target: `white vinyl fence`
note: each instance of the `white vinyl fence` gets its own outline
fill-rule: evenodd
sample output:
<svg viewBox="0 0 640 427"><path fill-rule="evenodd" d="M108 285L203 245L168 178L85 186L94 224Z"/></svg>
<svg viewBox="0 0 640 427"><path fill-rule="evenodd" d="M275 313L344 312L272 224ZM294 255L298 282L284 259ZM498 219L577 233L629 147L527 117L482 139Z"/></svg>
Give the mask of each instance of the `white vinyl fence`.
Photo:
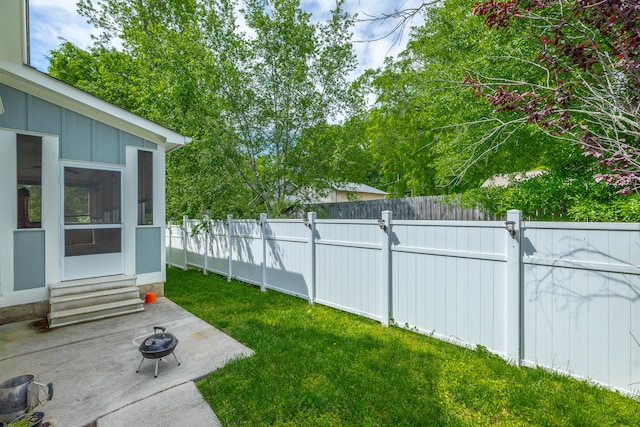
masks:
<svg viewBox="0 0 640 427"><path fill-rule="evenodd" d="M394 221L391 212L384 211L380 220L317 220L313 212L304 220L270 220L263 214L259 220L238 220L214 221L204 228L200 221L184 219L184 225L168 225L167 230L167 263L182 268L193 266L268 289L272 289L377 320L386 325L392 323L470 348L480 345L516 364L545 367L631 394L638 394L640 388L640 224L522 222L520 211L510 211L507 219L514 222L513 238L502 221Z"/></svg>

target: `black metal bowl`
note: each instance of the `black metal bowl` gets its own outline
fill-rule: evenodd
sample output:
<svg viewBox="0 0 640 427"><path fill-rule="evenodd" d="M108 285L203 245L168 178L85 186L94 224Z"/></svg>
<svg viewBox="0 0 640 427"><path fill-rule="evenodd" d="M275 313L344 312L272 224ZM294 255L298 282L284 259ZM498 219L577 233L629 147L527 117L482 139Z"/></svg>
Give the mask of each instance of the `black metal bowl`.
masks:
<svg viewBox="0 0 640 427"><path fill-rule="evenodd" d="M173 352L179 341L173 334L167 333L165 332L166 328L161 326L154 326L154 334L147 337L141 344L139 350L144 357L150 359L159 359L169 355ZM160 329L161 333L157 333Z"/></svg>

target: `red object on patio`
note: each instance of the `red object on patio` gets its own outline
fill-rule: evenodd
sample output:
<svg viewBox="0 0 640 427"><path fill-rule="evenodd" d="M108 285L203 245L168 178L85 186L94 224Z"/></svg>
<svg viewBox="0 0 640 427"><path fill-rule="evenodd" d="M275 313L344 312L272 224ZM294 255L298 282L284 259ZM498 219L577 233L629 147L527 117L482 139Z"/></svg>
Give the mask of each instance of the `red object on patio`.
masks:
<svg viewBox="0 0 640 427"><path fill-rule="evenodd" d="M155 303L156 301L156 293L154 292L147 292L145 298L145 303L148 304Z"/></svg>

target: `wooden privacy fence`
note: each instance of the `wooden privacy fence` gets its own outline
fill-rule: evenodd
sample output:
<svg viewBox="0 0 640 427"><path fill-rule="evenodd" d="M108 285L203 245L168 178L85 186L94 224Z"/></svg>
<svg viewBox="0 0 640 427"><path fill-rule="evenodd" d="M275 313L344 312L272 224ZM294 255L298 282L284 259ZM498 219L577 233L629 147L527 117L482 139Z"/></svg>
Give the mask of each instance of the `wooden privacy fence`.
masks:
<svg viewBox="0 0 640 427"><path fill-rule="evenodd" d="M322 218L341 219L379 219L383 211L393 211L395 220L494 220L501 219L494 215L488 214L477 208L464 208L452 202L447 202L443 196L425 196L421 197L386 199L333 203L328 203L309 205L306 210L317 211Z"/></svg>
<svg viewBox="0 0 640 427"><path fill-rule="evenodd" d="M541 366L632 394L640 392L640 227L638 223L577 223L523 222L520 211L510 211L507 219L514 224L513 238L502 221L424 221L394 220L391 212L385 210L379 220L317 220L314 212L305 219L271 220L264 215L258 220L238 220L214 221L204 228L199 221L184 219L184 225L168 225L166 234L167 262L177 267L193 266L259 286L262 290L271 289L308 299L310 303L319 303L380 321L383 325L394 324L471 348L480 345L514 363L526 366Z"/></svg>

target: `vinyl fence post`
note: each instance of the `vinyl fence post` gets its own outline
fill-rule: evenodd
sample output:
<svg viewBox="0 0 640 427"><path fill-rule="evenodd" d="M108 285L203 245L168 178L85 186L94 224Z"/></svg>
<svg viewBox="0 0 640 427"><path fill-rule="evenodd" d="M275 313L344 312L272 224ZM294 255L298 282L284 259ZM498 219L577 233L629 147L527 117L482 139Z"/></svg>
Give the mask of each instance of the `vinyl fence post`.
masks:
<svg viewBox="0 0 640 427"><path fill-rule="evenodd" d="M169 250L168 263L169 267L172 267L173 262L172 257L172 222L171 219L168 223L169 235L169 242L168 247L169 245Z"/></svg>
<svg viewBox="0 0 640 427"><path fill-rule="evenodd" d="M523 324L522 320L523 316L522 309L522 284L521 277L522 261L521 242L523 237L521 230L522 212L519 210L509 210L507 213L507 221L505 225L513 224L513 232L505 232L507 241L507 268L506 275L507 281L506 286L507 302L506 315L507 337L506 335L507 351L507 359L520 367L522 356L522 332Z"/></svg>
<svg viewBox="0 0 640 427"><path fill-rule="evenodd" d="M231 282L233 276L232 267L232 253L233 255L232 246L232 223L233 215L228 215L226 223L227 240L228 258L228 263L227 282Z"/></svg>
<svg viewBox="0 0 640 427"><path fill-rule="evenodd" d="M203 271L204 275L208 275L208 244L209 228L210 220L208 215L204 215L204 216L203 220L205 225L204 230L204 254Z"/></svg>
<svg viewBox="0 0 640 427"><path fill-rule="evenodd" d="M183 270L188 270L187 261L188 257L187 254L187 250L189 234L187 228L187 226L189 219L187 215L186 214L183 218L182 236L183 242Z"/></svg>
<svg viewBox="0 0 640 427"><path fill-rule="evenodd" d="M309 265L308 272L308 278L309 282L308 291L309 304L314 304L316 291L316 247L315 243L316 237L316 224L317 212L308 212L307 216L309 232L309 250L308 255L309 259L308 264Z"/></svg>
<svg viewBox="0 0 640 427"><path fill-rule="evenodd" d="M381 214L382 218L378 225L379 225L383 234L381 242L382 250L381 254L380 291L380 313L381 321L384 326L389 326L391 317L392 308L391 304L392 280L392 266L391 247L392 225L393 211L383 211Z"/></svg>
<svg viewBox="0 0 640 427"><path fill-rule="evenodd" d="M266 261L267 257L266 248L266 237L265 228L267 225L267 213L261 213L258 224L259 225L262 243L262 260L261 283L261 291L264 292L266 291Z"/></svg>

